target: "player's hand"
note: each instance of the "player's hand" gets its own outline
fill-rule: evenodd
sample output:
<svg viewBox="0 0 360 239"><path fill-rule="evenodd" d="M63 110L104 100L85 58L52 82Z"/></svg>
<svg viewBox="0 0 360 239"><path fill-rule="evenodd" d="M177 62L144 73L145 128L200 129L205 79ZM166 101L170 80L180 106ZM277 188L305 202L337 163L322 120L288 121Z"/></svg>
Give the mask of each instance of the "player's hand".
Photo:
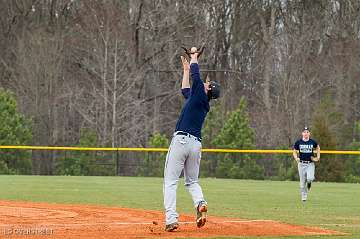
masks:
<svg viewBox="0 0 360 239"><path fill-rule="evenodd" d="M311 157L311 160L314 162L319 162L320 161L320 157Z"/></svg>
<svg viewBox="0 0 360 239"><path fill-rule="evenodd" d="M190 51L191 52L190 55L191 59L191 63L197 63L198 61L198 56L199 52L198 54L197 49L196 47L192 47Z"/></svg>
<svg viewBox="0 0 360 239"><path fill-rule="evenodd" d="M182 66L183 64L183 70L185 71L189 71L190 70L190 66L189 63L185 57L181 56Z"/></svg>
<svg viewBox="0 0 360 239"><path fill-rule="evenodd" d="M296 160L295 161L298 163L300 162L300 158L298 157L294 159Z"/></svg>

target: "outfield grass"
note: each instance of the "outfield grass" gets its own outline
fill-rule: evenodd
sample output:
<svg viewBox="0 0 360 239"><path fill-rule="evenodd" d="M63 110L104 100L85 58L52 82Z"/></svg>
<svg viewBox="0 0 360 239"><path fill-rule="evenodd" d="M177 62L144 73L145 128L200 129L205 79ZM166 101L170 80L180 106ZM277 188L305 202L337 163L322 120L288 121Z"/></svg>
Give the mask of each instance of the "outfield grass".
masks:
<svg viewBox="0 0 360 239"><path fill-rule="evenodd" d="M306 238L356 239L360 238L360 184L326 183L314 183L312 190L306 203L300 201L298 182L259 181L220 179L200 179L203 190L210 207L210 213L217 216L234 217L245 219L270 219L294 224L311 225L352 234L345 236L318 236L296 237L284 237L293 239ZM122 177L81 177L59 176L10 176L0 175L0 200L15 200L56 203L87 204L105 205L158 210L162 210L162 178ZM192 202L181 181L178 190L178 212L183 213L193 213ZM269 238L279 238L277 237L265 237Z"/></svg>

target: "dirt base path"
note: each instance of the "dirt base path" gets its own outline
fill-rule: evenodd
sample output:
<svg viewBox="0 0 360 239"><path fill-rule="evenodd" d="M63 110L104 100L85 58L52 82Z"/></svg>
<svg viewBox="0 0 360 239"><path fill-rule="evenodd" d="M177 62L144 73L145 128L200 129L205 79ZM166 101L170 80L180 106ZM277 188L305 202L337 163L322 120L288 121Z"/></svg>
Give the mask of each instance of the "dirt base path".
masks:
<svg viewBox="0 0 360 239"><path fill-rule="evenodd" d="M136 209L81 205L56 204L10 201L0 201L0 238L25 238L30 239L37 238L57 238L61 239L74 238L123 238L127 239L134 238L188 238L186 237L198 238L222 236L279 236L302 235L343 235L339 232L313 227L308 227L296 225L292 225L269 220L244 220L240 219L209 216L208 221L204 227L199 230L196 226L194 220L195 215L181 215L180 220L180 228L175 232L164 232L163 212Z"/></svg>

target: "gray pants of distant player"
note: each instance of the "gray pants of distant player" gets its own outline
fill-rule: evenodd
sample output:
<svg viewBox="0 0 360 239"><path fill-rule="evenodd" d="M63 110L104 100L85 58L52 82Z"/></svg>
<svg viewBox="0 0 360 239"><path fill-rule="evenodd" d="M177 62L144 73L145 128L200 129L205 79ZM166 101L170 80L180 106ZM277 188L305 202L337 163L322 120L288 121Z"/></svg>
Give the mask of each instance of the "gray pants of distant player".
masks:
<svg viewBox="0 0 360 239"><path fill-rule="evenodd" d="M299 162L298 165L298 169L300 181L300 188L301 198L303 201L307 200L308 192L306 185L307 182L311 182L315 179L314 174L315 176L315 166L313 162L309 163L305 163Z"/></svg>
<svg viewBox="0 0 360 239"><path fill-rule="evenodd" d="M198 178L201 156L201 143L193 136L175 135L173 138L167 154L165 165L163 190L164 196L164 203L166 218L166 225L173 223L178 221L178 214L176 211L176 196L177 186L182 170L184 170L185 186L191 195L195 208L201 202L206 203L203 196L202 190L198 182Z"/></svg>

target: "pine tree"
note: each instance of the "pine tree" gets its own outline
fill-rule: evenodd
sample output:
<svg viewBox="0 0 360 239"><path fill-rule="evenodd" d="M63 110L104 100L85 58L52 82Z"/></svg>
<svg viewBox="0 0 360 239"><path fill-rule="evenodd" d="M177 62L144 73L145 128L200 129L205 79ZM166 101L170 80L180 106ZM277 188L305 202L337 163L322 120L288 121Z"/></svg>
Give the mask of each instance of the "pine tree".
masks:
<svg viewBox="0 0 360 239"><path fill-rule="evenodd" d="M224 124L225 119L225 115L223 112L223 104L220 100L216 100L210 108L210 110L206 118L204 126L202 133L202 148L216 148L216 146L212 144L214 139L218 134ZM217 165L217 161L218 155L213 153L203 153L202 155L201 168L200 172L202 177L215 177L215 172Z"/></svg>
<svg viewBox="0 0 360 239"><path fill-rule="evenodd" d="M220 148L247 149L254 148L254 132L252 128L250 128L249 117L246 111L247 104L245 99L241 98L237 109L229 113L229 114L224 125L221 129L217 136L213 139L212 144Z"/></svg>
<svg viewBox="0 0 360 239"><path fill-rule="evenodd" d="M223 110L223 106L222 102L218 100L218 101L213 102L215 103L210 107L210 110L206 118L203 130L202 131L202 146L205 148L213 148L214 146L213 144L212 146L213 139L216 137L223 126L226 119Z"/></svg>
<svg viewBox="0 0 360 239"><path fill-rule="evenodd" d="M219 148L246 149L250 149L254 148L254 140L255 142L254 132L250 125L249 117L246 111L247 104L245 99L241 98L237 109L229 113L225 123L216 137L213 139L212 144ZM218 177L243 178L263 179L264 168L256 163L256 161L246 154L226 154L218 159L217 168L215 175Z"/></svg>
<svg viewBox="0 0 360 239"><path fill-rule="evenodd" d="M335 150L337 147L337 137L330 128L335 128L338 122L341 121L341 115L336 111L333 102L327 95L314 113L313 122L312 133L312 137L317 141L320 146L321 150ZM320 163L317 163L316 170L316 179L322 181L335 181L339 182L344 180L344 174L343 170L344 168L343 161L338 157L334 155L322 155Z"/></svg>

